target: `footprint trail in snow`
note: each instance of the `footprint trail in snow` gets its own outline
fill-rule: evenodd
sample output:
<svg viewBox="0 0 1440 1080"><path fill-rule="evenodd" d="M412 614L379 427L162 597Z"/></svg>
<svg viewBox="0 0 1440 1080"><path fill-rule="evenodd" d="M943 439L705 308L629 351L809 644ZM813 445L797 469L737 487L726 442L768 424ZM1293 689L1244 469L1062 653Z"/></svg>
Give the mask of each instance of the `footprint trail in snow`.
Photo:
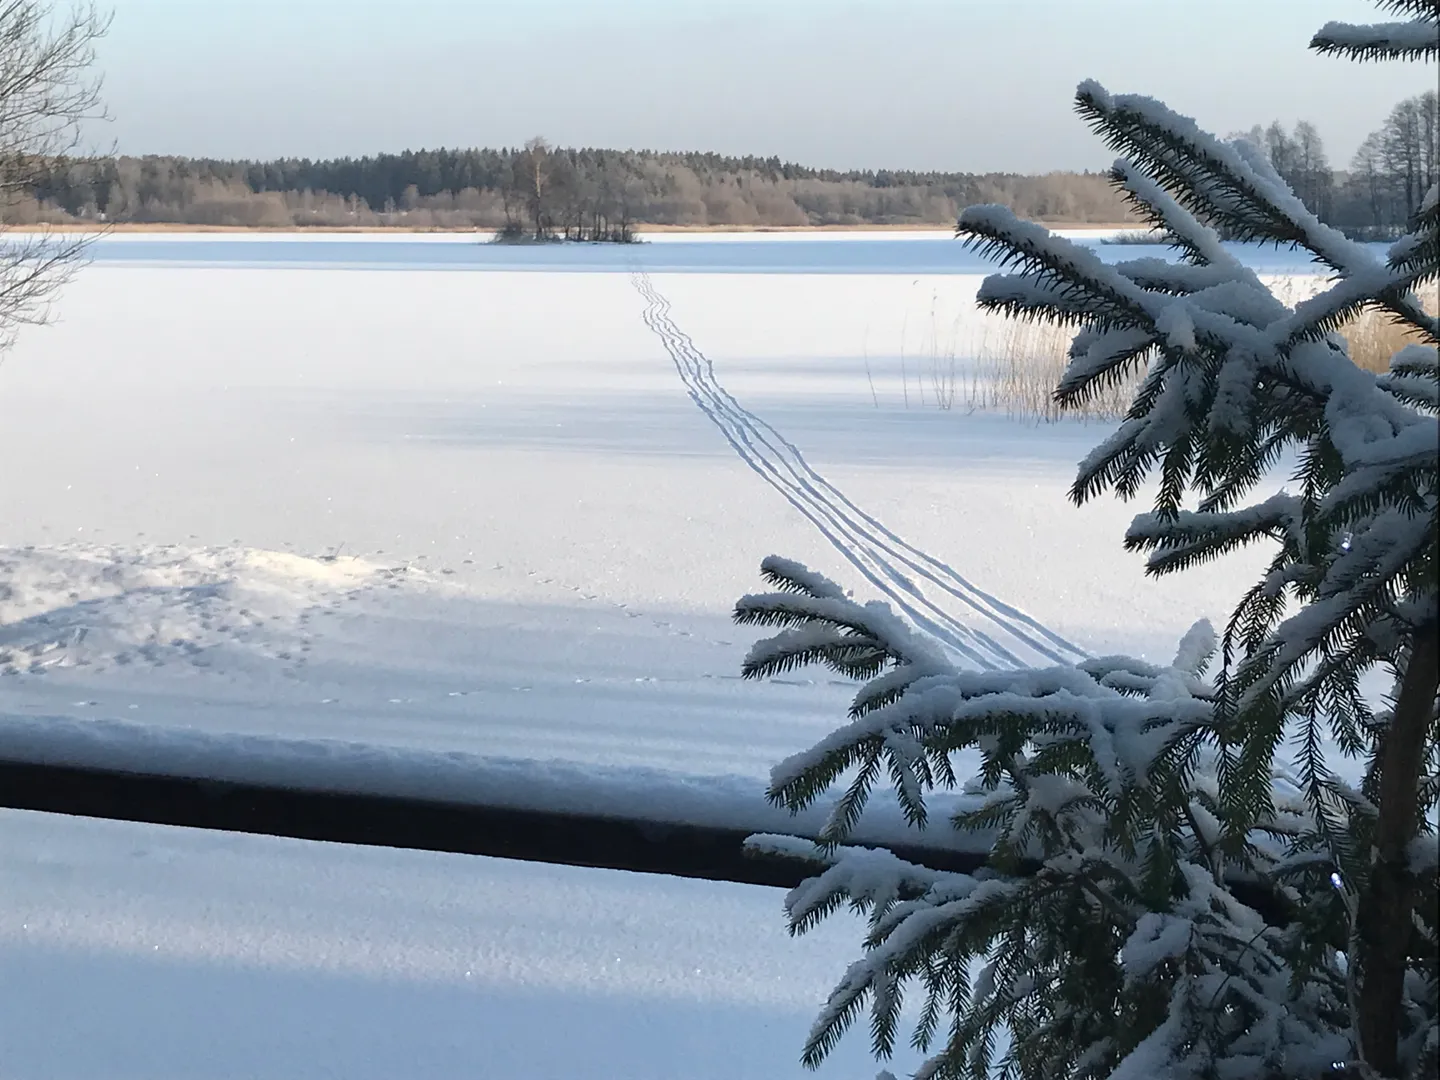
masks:
<svg viewBox="0 0 1440 1080"><path fill-rule="evenodd" d="M977 588L949 566L906 542L853 502L807 463L799 449L768 423L742 406L719 382L712 362L669 317L670 305L645 272L637 269L632 275L633 285L646 302L644 322L661 340L692 400L722 433L744 462L791 503L870 583L920 627L947 647L962 665L983 670L998 670L1050 663L1069 664L1083 659L1089 654L1017 608ZM978 627L961 620L944 606L954 604L981 623Z"/></svg>

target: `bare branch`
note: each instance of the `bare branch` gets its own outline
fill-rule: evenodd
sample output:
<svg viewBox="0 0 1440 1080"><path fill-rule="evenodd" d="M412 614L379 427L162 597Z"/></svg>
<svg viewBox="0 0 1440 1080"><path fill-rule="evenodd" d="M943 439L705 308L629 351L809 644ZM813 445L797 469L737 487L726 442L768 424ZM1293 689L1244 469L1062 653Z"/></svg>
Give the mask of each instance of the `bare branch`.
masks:
<svg viewBox="0 0 1440 1080"><path fill-rule="evenodd" d="M73 277L96 234L17 233L7 228L20 201L46 173L79 147L86 123L107 118L101 100L102 79L94 70L95 44L108 30L111 18L89 3L59 10L44 0L0 0L0 351L12 344L19 327L47 323L54 294Z"/></svg>

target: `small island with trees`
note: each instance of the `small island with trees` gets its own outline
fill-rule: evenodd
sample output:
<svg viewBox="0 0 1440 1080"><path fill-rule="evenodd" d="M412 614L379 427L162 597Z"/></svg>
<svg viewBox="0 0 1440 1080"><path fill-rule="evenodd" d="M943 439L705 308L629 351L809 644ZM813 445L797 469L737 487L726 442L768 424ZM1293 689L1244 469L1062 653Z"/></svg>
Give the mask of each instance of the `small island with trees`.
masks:
<svg viewBox="0 0 1440 1080"><path fill-rule="evenodd" d="M590 176L583 176L566 153L554 153L545 139L537 137L527 141L522 150L511 158L510 180L500 188L505 220L494 236L494 242L515 244L556 242L627 243L639 242L632 210L639 200L633 199L627 182L602 166Z"/></svg>

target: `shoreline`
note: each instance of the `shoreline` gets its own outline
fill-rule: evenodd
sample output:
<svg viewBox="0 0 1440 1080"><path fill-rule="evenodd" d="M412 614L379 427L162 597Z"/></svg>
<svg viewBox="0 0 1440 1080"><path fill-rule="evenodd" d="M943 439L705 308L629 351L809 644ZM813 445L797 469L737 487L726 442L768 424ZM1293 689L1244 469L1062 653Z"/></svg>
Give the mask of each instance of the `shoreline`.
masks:
<svg viewBox="0 0 1440 1080"><path fill-rule="evenodd" d="M304 234L364 234L461 235L494 233L494 229L390 226L231 226L157 222L93 224L85 223L0 225L0 231L18 233L154 233L283 235ZM752 226L716 225L651 225L636 227L636 234L757 234L929 232L951 234L955 227L949 224L926 223L920 224L862 225ZM1143 224L1130 222L1110 223L1040 221L1048 229L1071 231L1111 231L1147 228Z"/></svg>

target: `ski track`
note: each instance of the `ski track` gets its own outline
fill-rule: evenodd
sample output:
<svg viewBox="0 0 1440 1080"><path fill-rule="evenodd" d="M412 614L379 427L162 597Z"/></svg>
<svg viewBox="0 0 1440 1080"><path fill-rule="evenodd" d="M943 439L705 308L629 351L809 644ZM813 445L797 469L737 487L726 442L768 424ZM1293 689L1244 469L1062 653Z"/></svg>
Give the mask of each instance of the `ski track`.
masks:
<svg viewBox="0 0 1440 1080"><path fill-rule="evenodd" d="M670 304L641 268L632 270L632 283L647 304L643 317L648 328L660 338L692 400L720 431L744 462L791 503L862 576L965 665L985 670L1011 669L1039 663L1072 664L1089 654L1020 610L977 588L945 563L914 547L860 508L808 464L800 450L771 425L742 406L719 382L712 362L669 317ZM971 626L946 610L932 595L938 591L989 622L989 632Z"/></svg>

